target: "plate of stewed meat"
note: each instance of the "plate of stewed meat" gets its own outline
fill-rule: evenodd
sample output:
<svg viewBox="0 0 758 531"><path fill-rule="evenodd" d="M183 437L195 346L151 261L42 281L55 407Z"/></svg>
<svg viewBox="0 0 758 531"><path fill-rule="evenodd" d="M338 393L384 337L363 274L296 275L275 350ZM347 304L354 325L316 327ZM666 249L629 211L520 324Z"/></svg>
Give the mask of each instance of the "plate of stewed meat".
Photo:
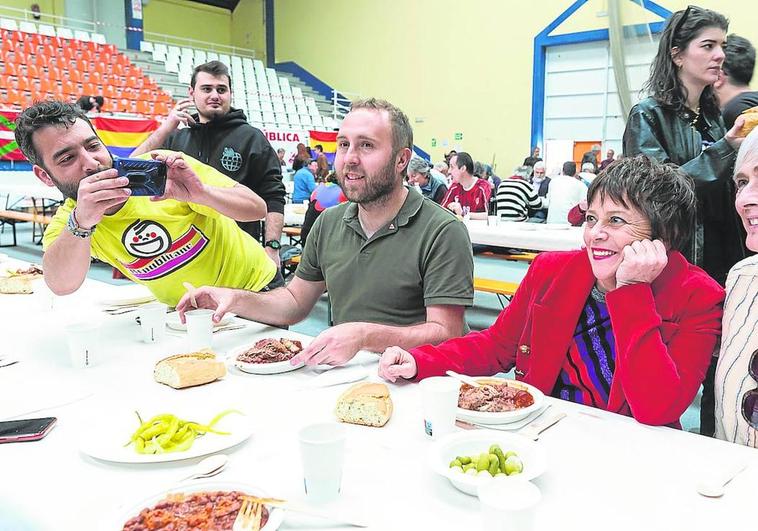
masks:
<svg viewBox="0 0 758 531"><path fill-rule="evenodd" d="M305 348L300 340L281 337L279 338L268 338L260 339L251 344L236 348L229 355L230 362L242 372L254 374L276 374L291 371L303 367L302 363L293 365L290 360Z"/></svg>
<svg viewBox="0 0 758 531"><path fill-rule="evenodd" d="M459 394L457 418L466 421L481 424L505 424L518 421L541 409L543 405L544 395L539 389L523 382L501 378L474 378L481 387L476 387L466 384L461 385Z"/></svg>

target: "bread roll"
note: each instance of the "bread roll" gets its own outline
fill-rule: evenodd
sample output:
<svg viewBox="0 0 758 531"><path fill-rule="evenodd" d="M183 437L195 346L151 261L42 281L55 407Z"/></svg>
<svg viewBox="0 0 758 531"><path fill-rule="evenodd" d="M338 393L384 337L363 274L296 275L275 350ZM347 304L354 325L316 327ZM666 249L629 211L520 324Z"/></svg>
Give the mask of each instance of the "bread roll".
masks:
<svg viewBox="0 0 758 531"><path fill-rule="evenodd" d="M744 111L741 115L745 119L742 127L740 131L740 137L746 137L758 124L758 107L754 107Z"/></svg>
<svg viewBox="0 0 758 531"><path fill-rule="evenodd" d="M157 382L165 384L177 389L209 383L226 375L225 363L217 361L215 353L207 350L196 352L171 356L159 361L156 365L154 371L154 377Z"/></svg>
<svg viewBox="0 0 758 531"><path fill-rule="evenodd" d="M0 277L0 294L29 294L33 293L33 290L31 281L36 277L32 275L15 275L17 276L5 277Z"/></svg>
<svg viewBox="0 0 758 531"><path fill-rule="evenodd" d="M353 385L340 396L337 402L335 413L338 419L343 422L378 427L384 426L392 415L393 407L388 387L382 383L363 382Z"/></svg>

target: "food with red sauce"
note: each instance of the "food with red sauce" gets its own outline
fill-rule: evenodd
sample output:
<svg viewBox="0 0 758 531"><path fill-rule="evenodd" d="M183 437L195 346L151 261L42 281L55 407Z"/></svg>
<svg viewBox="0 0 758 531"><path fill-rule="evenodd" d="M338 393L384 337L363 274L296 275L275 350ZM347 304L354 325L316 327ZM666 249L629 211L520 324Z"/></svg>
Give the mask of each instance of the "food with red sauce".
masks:
<svg viewBox="0 0 758 531"><path fill-rule="evenodd" d="M150 531L154 530L179 531L201 530L206 531L231 531L243 500L246 494L238 491L215 491L187 494L172 494L152 507L143 509L139 515L126 522L123 531ZM261 529L265 526L269 516L268 510L264 506L262 510Z"/></svg>
<svg viewBox="0 0 758 531"><path fill-rule="evenodd" d="M458 407L468 410L486 412L505 412L525 408L534 404L534 398L528 391L502 383L481 382L486 384L480 387L474 387L464 383L460 389Z"/></svg>

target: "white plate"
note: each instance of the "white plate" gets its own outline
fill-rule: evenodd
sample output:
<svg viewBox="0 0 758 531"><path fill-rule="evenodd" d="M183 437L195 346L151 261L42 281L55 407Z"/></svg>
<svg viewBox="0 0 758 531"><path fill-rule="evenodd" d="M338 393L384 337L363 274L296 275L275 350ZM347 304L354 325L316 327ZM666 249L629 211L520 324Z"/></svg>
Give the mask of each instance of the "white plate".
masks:
<svg viewBox="0 0 758 531"><path fill-rule="evenodd" d="M132 434L139 426L135 411L125 411L111 417L105 422L98 424L83 434L79 448L81 452L97 459L112 462L138 464L167 462L185 460L220 452L246 441L253 433L251 416L231 413L220 420L213 428L222 431L228 431L231 435L221 435L210 433L197 438L192 446L187 451L161 454L138 454L132 445L124 446L129 440ZM224 409L220 409L214 413L194 413L190 411L176 411L170 408L165 411L142 409L138 409L143 419L147 420L153 416L167 411L177 415L181 419L194 421L205 424Z"/></svg>
<svg viewBox="0 0 758 531"><path fill-rule="evenodd" d="M169 495L175 493L185 493L189 494L206 491L238 491L260 497L266 497L267 493L258 488L243 483L218 481L209 481L188 483L168 489L145 498L141 501L113 511L114 516L108 518L107 524L101 529L111 531L121 531L127 521L136 516L144 509L152 507ZM280 508L269 508L269 519L261 531L274 531L278 529L284 518L285 511Z"/></svg>
<svg viewBox="0 0 758 531"><path fill-rule="evenodd" d="M228 364L245 373L262 375L277 374L293 371L302 368L305 364L292 365L289 360L271 363L248 363L237 361L237 356L252 347L254 342L247 345L236 348L229 352L227 359Z"/></svg>
<svg viewBox="0 0 758 531"><path fill-rule="evenodd" d="M500 378L475 378L479 383L506 383L508 386L515 387L528 391L534 398L534 402L531 406L512 411L500 412L488 412L474 411L461 408L457 408L456 418L466 421L481 424L505 424L520 420L541 409L544 399L544 394L537 388L523 382L510 379Z"/></svg>
<svg viewBox="0 0 758 531"><path fill-rule="evenodd" d="M156 299L147 287L139 284L127 285L109 288L103 298L99 300L99 304L110 306L120 306L145 303Z"/></svg>
<svg viewBox="0 0 758 531"><path fill-rule="evenodd" d="M170 329L181 331L186 331L186 324L181 323L178 312L172 312L167 314L166 321L166 326ZM233 313L226 313L218 323L214 324L214 328L225 326L231 323L232 319L237 315Z"/></svg>
<svg viewBox="0 0 758 531"><path fill-rule="evenodd" d="M463 492L475 496L479 485L488 481L531 480L543 474L547 468L547 461L544 449L533 441L517 434L497 432L489 430L473 430L451 434L432 444L428 463L433 471L449 479L454 486ZM498 444L504 452L515 451L525 467L520 475L494 478L488 475L473 476L453 471L449 466L450 462L458 456L469 456L486 452L492 444Z"/></svg>

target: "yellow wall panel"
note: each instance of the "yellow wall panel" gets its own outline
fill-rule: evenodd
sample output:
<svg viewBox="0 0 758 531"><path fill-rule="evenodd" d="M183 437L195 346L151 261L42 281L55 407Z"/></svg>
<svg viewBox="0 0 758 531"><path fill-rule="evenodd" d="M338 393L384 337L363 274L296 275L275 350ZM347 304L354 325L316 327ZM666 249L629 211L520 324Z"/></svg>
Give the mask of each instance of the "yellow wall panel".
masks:
<svg viewBox="0 0 758 531"><path fill-rule="evenodd" d="M264 5L263 0L241 0L232 14L231 23L231 44L237 47L247 49L251 49L255 51L255 56L265 62L265 34Z"/></svg>
<svg viewBox="0 0 758 531"><path fill-rule="evenodd" d="M495 157L500 175L505 175L528 154L530 138L533 50L534 36L573 4L573 0L540 0L529 2L482 0L457 1L453 0L383 0L323 0L315 14L304 0L276 0L276 62L294 61L338 90L386 98L401 107L413 122L416 143L438 160L444 152L453 148L469 150L476 159L489 162ZM733 20L731 29L758 44L758 28L751 21L752 3L744 0L703 0L699 5L719 10ZM574 32L607 27L607 23L597 24L596 12L607 9L607 0L590 0L585 11L569 22ZM687 0L659 0L659 4L673 11L686 7ZM624 7L624 13L635 10L633 5ZM463 140L455 140L455 133L462 133Z"/></svg>
<svg viewBox="0 0 758 531"><path fill-rule="evenodd" d="M204 5L186 0L151 0L143 9L143 26L145 31L225 45L231 45L231 12L225 9Z"/></svg>

